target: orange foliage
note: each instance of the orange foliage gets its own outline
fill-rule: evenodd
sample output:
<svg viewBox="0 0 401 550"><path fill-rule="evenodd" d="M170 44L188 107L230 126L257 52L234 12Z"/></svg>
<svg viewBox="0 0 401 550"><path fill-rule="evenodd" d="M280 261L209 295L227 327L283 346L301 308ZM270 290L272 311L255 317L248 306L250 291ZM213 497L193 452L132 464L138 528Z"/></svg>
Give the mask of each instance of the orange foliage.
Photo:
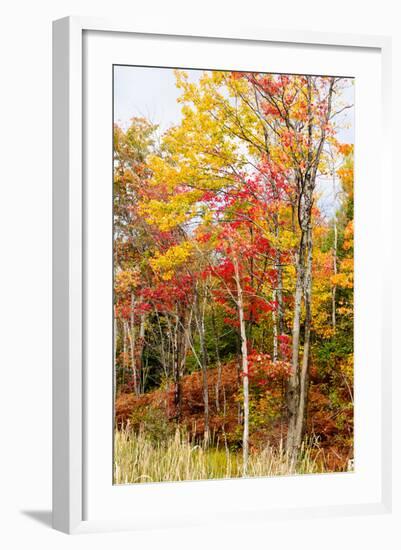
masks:
<svg viewBox="0 0 401 550"><path fill-rule="evenodd" d="M341 420L332 409L330 400L318 378L316 368L311 365L311 382L307 418L307 433L319 441L319 447L316 451L316 460L323 461L328 471L346 471L348 459L352 458L353 407L341 409ZM218 439L222 445L225 437L229 445L240 446L241 436L238 429L241 410L240 405L241 377L236 363L233 361L222 366L219 396L219 411L216 402L216 386L218 375L218 368L208 370L209 404L209 417L210 431L214 440ZM285 418L280 414L285 393L284 384L271 379L261 387L255 382L254 386L260 394L254 396L260 414L265 414L265 422L253 429L250 441L250 450L260 448L267 444L278 445L286 436L287 427ZM119 428L130 426L135 430L140 428L133 423L133 417L145 409L149 410L153 409L163 413L168 421L175 422L177 413L174 403L174 391L172 383L167 389L159 389L137 396L133 393L121 393L116 400L116 423ZM185 427L192 438L202 440L204 431L204 413L202 372L195 372L182 378L182 401L180 426ZM266 420L272 412L276 414L270 421ZM343 395L345 402L349 396Z"/></svg>

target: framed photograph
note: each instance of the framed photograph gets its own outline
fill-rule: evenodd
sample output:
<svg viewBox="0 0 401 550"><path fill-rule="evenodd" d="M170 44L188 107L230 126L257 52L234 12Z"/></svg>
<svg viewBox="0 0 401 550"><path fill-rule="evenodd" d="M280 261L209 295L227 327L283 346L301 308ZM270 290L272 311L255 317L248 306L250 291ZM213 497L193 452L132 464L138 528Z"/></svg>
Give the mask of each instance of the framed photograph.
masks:
<svg viewBox="0 0 401 550"><path fill-rule="evenodd" d="M391 360L386 313L390 299L384 266L391 254L384 236L388 222L385 209L392 191L387 155L390 85L390 45L389 38L275 31L153 29L85 18L67 18L54 22L53 49L54 144L53 187L53 515L55 528L67 532L190 525L204 521L263 521L273 517L311 517L315 514L342 515L389 512L391 508ZM371 250L381 251L381 263Z"/></svg>

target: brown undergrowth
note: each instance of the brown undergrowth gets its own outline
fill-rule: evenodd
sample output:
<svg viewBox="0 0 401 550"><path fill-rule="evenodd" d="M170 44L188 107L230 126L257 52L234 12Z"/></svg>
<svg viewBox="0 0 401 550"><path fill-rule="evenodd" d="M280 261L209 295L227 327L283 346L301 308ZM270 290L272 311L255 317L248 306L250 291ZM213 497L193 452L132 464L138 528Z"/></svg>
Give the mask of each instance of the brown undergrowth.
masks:
<svg viewBox="0 0 401 550"><path fill-rule="evenodd" d="M120 430L146 433L155 440L161 440L172 436L177 428L184 432L192 442L201 443L204 432L204 411L202 377L200 371L182 377L182 403L179 418L177 408L174 404L173 384L138 396L131 392L124 391L117 396L115 409L116 427ZM344 405L346 397L344 389L344 402L333 402L330 396L330 384L320 381L312 368L307 418L307 439L312 442L311 453L322 471L332 472L349 470L349 461L353 456L353 411L352 404ZM216 389L219 375L217 368L208 369L209 422L212 446L233 451L239 450L241 445L241 420L240 379L235 361L222 366L218 393ZM282 380L277 380L261 387L254 384L251 395L251 419L250 452L257 453L268 447L277 449L283 445L287 429L285 413L282 409L282 405L285 385Z"/></svg>

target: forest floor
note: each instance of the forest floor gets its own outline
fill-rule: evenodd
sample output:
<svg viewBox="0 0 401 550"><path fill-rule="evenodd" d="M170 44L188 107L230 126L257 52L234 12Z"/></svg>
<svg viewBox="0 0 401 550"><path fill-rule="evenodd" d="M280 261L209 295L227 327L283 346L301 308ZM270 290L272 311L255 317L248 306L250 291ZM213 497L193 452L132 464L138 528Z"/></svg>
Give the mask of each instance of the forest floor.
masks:
<svg viewBox="0 0 401 550"><path fill-rule="evenodd" d="M235 361L222 366L220 373L217 368L208 370L209 420L210 437L208 446L204 446L204 432L205 428L202 377L200 371L182 377L182 402L179 420L174 402L173 387L169 385L138 396L129 391L129 385L116 399L115 464L115 483L129 483L228 478L243 477L241 438L240 382ZM350 430L350 425L340 427L331 413L331 404L320 384L311 382L307 424L307 435L297 462L293 464L284 449L286 422L283 412L274 403L281 401L284 388L278 384L271 388L263 388L263 394L268 395L270 410L266 411L266 400L259 394L255 395L251 418L250 454L246 475L250 477L310 473L349 471L349 460L352 456L352 450L345 432Z"/></svg>

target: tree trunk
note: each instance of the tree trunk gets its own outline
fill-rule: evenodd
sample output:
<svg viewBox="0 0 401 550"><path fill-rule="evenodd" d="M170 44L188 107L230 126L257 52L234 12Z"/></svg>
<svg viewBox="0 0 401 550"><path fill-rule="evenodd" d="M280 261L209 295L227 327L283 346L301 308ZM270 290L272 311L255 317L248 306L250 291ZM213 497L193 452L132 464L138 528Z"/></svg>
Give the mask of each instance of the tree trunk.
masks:
<svg viewBox="0 0 401 550"><path fill-rule="evenodd" d="M205 340L205 316L206 294L206 289L202 305L199 302L199 296L196 297L197 304L196 305L196 313L195 317L199 335L201 356L201 363L202 377L203 391L204 413L204 445L208 446L210 437L209 420L209 402L208 387L207 364L207 354Z"/></svg>
<svg viewBox="0 0 401 550"><path fill-rule="evenodd" d="M134 312L135 300L133 292L131 295L131 304L130 325L130 329L128 333L130 343L131 359L131 366L133 374L133 382L135 394L137 395L139 394L138 379L137 367L136 362L136 344L135 329L134 316Z"/></svg>
<svg viewBox="0 0 401 550"><path fill-rule="evenodd" d="M273 301L277 304L272 312L273 324L273 362L276 363L279 358L279 347L278 338L283 332L283 299L282 295L283 291L283 287L281 257L279 249L277 248L275 254L275 267L277 279L275 285L272 295ZM277 247L280 232L279 220L277 212L273 212L274 233ZM279 202L279 195L274 181L271 181L274 199Z"/></svg>
<svg viewBox="0 0 401 550"><path fill-rule="evenodd" d="M295 441L295 430L297 422L297 411L299 400L299 391L298 393L299 381L298 367L299 359L300 327L301 323L301 310L303 289L304 269L302 260L303 252L302 248L303 244L301 239L301 249L296 255L296 284L294 304L294 309L292 333L292 361L290 377L288 381L287 394L288 421L287 450L292 457L296 448Z"/></svg>
<svg viewBox="0 0 401 550"><path fill-rule="evenodd" d="M145 328L146 316L142 313L140 322L139 335L137 347L137 353L138 375L138 389L141 394L144 390L144 382L143 375L144 377L143 370L144 372L143 363L144 350L145 338Z"/></svg>
<svg viewBox="0 0 401 550"><path fill-rule="evenodd" d="M331 117L331 105L335 79L331 79L327 100L325 123L321 127L321 134L315 148L313 144L312 84L312 77L308 76L307 82L308 135L307 140L307 166L303 175L299 173L297 177L297 196L298 220L301 233L299 249L296 255L296 285L294 306L292 354L292 368L287 390L287 402L289 421L287 439L287 451L295 461L301 444L304 429L306 405L308 394L309 360L311 321L312 264L313 245L312 240L312 215L313 195L319 163L326 137L326 125ZM305 311L304 346L301 369L299 367L299 354L302 298L304 299Z"/></svg>
<svg viewBox="0 0 401 550"><path fill-rule="evenodd" d="M166 354L164 332L161 325L160 319L161 318L155 307L155 314L157 321L158 332L159 336L160 352L160 358L165 378L167 379L169 375L169 370L168 360L169 348Z"/></svg>
<svg viewBox="0 0 401 550"><path fill-rule="evenodd" d="M172 352L173 360L173 366L174 388L174 403L176 410L176 417L178 421L181 417L181 373L179 353L179 317L177 314L175 321L176 321L173 334L173 354Z"/></svg>
<svg viewBox="0 0 401 550"><path fill-rule="evenodd" d="M309 363L310 342L311 320L311 302L312 280L312 230L309 226L307 234L307 257L304 284L305 321L304 332L304 345L301 370L300 369L299 390L299 398L294 437L294 446L297 451L300 448L303 436L308 393Z"/></svg>
<svg viewBox="0 0 401 550"><path fill-rule="evenodd" d="M243 294L240 280L238 260L235 257L234 262L235 279L237 290L237 302L239 317L241 344L242 367L243 387L243 476L247 476L247 471L249 451L249 381L248 358L246 326L244 313Z"/></svg>
<svg viewBox="0 0 401 550"><path fill-rule="evenodd" d="M219 339L220 339L217 327L213 305L212 306L212 324L214 336L215 347L217 366L217 377L215 391L215 398L216 408L217 412L220 412L220 391L222 380L222 367L220 358L219 345Z"/></svg>
<svg viewBox="0 0 401 550"><path fill-rule="evenodd" d="M273 363L276 363L278 359L278 313L275 305L272 311L273 331ZM277 302L277 289L274 289L272 295L273 302Z"/></svg>
<svg viewBox="0 0 401 550"><path fill-rule="evenodd" d="M280 255L278 259L277 270L277 279L278 277L277 286L277 302L278 306L277 313L277 319L278 331L280 335L284 333L284 317L283 294L283 277L281 261Z"/></svg>
<svg viewBox="0 0 401 550"><path fill-rule="evenodd" d="M287 440L287 451L293 460L296 460L302 441L304 427L307 393L311 320L311 292L312 270L312 213L313 193L315 181L315 177L309 176L301 185L299 209L299 221L301 229L301 236L299 249L296 255L296 288L295 292L292 343L292 360L291 373L287 390L287 405L289 418ZM304 300L305 312L303 351L302 364L301 369L299 363L299 353L300 343L302 298Z"/></svg>
<svg viewBox="0 0 401 550"><path fill-rule="evenodd" d="M337 275L337 253L338 241L337 222L334 218L334 232L333 255L333 269L334 275ZM334 284L332 290L332 326L334 333L336 330L336 284Z"/></svg>
<svg viewBox="0 0 401 550"><path fill-rule="evenodd" d="M173 400L175 411L175 417L177 421L180 419L181 413L181 377L180 375L181 371L178 354L178 340L179 318L177 313L174 318L175 322L174 325L169 315L166 315L166 320L168 332L169 346L168 354L169 362L169 371L171 372L174 386L174 393Z"/></svg>
<svg viewBox="0 0 401 550"><path fill-rule="evenodd" d="M275 364L280 357L280 351L279 346L278 337L283 334L283 305L282 290L283 292L282 283L282 269L280 265L279 266L280 259L277 259L276 268L277 278L276 287L273 291L272 296L273 301L277 304L274 308L272 312L273 326L273 361Z"/></svg>
<svg viewBox="0 0 401 550"><path fill-rule="evenodd" d="M187 315L185 311L184 312L177 310L175 317L174 328L169 318L167 316L167 321L170 337L172 344L173 379L174 381L174 402L176 413L176 420L179 421L182 413L182 392L181 381L185 366L188 344L188 333L191 322L191 315Z"/></svg>
<svg viewBox="0 0 401 550"><path fill-rule="evenodd" d="M127 334L129 333L128 324L126 321L123 321L123 359L122 380L122 385L126 384L125 383L125 375L127 368L126 360L127 358Z"/></svg>

